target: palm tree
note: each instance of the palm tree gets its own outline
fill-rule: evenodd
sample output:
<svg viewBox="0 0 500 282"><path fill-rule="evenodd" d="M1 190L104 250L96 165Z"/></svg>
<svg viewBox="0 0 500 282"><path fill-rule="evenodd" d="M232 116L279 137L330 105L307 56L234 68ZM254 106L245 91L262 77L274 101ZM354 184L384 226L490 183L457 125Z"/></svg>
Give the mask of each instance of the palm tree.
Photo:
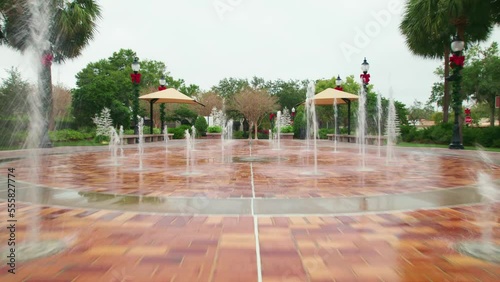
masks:
<svg viewBox="0 0 500 282"><path fill-rule="evenodd" d="M467 42L486 40L491 32L493 25L497 21L494 14L497 9L493 7L496 0L486 0L482 1L470 0L408 0L406 4L404 15L400 26L400 30L405 37L408 48L415 54L425 58L440 59L444 58L444 78L448 77L450 70L449 62L450 50L450 44L453 36L456 32L460 38ZM448 122L448 112L450 103L449 82L445 79L444 84L443 111L443 121Z"/></svg>
<svg viewBox="0 0 500 282"><path fill-rule="evenodd" d="M100 18L101 10L99 5L93 0L74 0L70 2L63 0L1 0L0 7L3 19L3 34L6 44L22 52L25 51L36 43L37 54L43 63L39 73L39 86L44 107L45 119L42 133L43 137L42 146L50 146L48 139L48 129L53 126L51 119L52 101L51 62L61 63L68 59L77 57L94 36L96 31L96 22Z"/></svg>

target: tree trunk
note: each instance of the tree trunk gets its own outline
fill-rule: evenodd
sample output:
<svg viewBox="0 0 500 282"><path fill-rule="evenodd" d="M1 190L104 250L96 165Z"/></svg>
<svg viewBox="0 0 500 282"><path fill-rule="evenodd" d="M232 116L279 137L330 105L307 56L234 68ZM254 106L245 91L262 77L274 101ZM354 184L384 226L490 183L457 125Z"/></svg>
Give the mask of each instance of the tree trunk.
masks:
<svg viewBox="0 0 500 282"><path fill-rule="evenodd" d="M256 122L252 123L254 124L254 129L255 137L254 139L258 140L258 123Z"/></svg>
<svg viewBox="0 0 500 282"><path fill-rule="evenodd" d="M39 147L45 148L52 147L49 136L49 130L52 126L53 129L52 111L53 113L52 93L51 66L51 62L47 62L46 64L42 65L41 72L39 75L41 90L41 113L42 122L41 139L39 143Z"/></svg>
<svg viewBox="0 0 500 282"><path fill-rule="evenodd" d="M450 90L449 83L446 78L449 76L450 72L450 65L449 61L450 53L450 48L449 46L445 46L444 57L444 89L442 106L443 108L443 123L447 123L449 120L450 97Z"/></svg>

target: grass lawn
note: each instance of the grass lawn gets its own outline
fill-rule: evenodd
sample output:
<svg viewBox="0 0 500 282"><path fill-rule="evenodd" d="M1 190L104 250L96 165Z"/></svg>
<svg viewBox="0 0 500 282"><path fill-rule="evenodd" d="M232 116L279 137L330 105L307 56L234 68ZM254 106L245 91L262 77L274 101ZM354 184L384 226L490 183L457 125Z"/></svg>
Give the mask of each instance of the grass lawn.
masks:
<svg viewBox="0 0 500 282"><path fill-rule="evenodd" d="M436 144L421 144L415 143L401 142L396 146L402 147L406 147L433 148L448 148L448 145ZM476 150L481 149L485 151L487 151L500 152L500 148L480 148L472 146L465 146L465 150Z"/></svg>

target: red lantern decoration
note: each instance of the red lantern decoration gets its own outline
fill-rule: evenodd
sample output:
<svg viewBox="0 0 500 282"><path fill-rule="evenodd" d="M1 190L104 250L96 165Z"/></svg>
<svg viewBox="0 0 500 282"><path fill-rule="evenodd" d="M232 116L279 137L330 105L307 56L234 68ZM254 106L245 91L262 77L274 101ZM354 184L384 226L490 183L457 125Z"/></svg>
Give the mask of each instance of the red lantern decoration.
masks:
<svg viewBox="0 0 500 282"><path fill-rule="evenodd" d="M466 116L470 116L471 114L471 110L468 108L466 108L465 111Z"/></svg>
<svg viewBox="0 0 500 282"><path fill-rule="evenodd" d="M364 84L369 84L370 78L370 74L366 73L367 74L361 74L360 77L362 80Z"/></svg>
<svg viewBox="0 0 500 282"><path fill-rule="evenodd" d="M51 53L47 53L43 55L42 60L42 64L47 67L52 65L53 55Z"/></svg>
<svg viewBox="0 0 500 282"><path fill-rule="evenodd" d="M141 79L141 74L139 73L133 73L129 76L131 76L131 79L133 83L135 83L139 84Z"/></svg>
<svg viewBox="0 0 500 282"><path fill-rule="evenodd" d="M454 54L450 57L450 67L452 68L456 67L460 67L460 68L464 66L464 62L465 58L464 56L458 56Z"/></svg>

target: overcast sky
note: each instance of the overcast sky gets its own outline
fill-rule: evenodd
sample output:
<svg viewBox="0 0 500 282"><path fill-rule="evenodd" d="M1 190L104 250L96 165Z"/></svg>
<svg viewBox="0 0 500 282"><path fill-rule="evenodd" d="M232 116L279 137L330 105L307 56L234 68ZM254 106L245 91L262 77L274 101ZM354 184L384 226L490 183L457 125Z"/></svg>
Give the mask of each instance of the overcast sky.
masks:
<svg viewBox="0 0 500 282"><path fill-rule="evenodd" d="M431 86L438 79L432 72L441 63L436 60L428 60L412 55L405 45L404 40L398 29L405 0L345 0L341 1L321 0L201 0L192 1L164 0L147 0L141 1L121 0L117 1L98 1L102 8L102 19L99 23L97 36L84 51L81 56L60 66L53 66L53 82L75 88L75 75L89 63L108 57L121 48L129 48L137 52L140 59L151 59L165 62L171 75L207 89L227 77L250 78L255 75L267 80L282 79L317 79L360 74L360 66L365 56L370 64L371 81L378 92L387 97L391 86L396 99L409 105L416 99L425 102L429 97ZM5 69L15 66L19 68L27 78L33 79L34 75L29 60L12 50L2 46L0 50L0 77L5 77ZM489 41L500 41L500 29L496 28Z"/></svg>

